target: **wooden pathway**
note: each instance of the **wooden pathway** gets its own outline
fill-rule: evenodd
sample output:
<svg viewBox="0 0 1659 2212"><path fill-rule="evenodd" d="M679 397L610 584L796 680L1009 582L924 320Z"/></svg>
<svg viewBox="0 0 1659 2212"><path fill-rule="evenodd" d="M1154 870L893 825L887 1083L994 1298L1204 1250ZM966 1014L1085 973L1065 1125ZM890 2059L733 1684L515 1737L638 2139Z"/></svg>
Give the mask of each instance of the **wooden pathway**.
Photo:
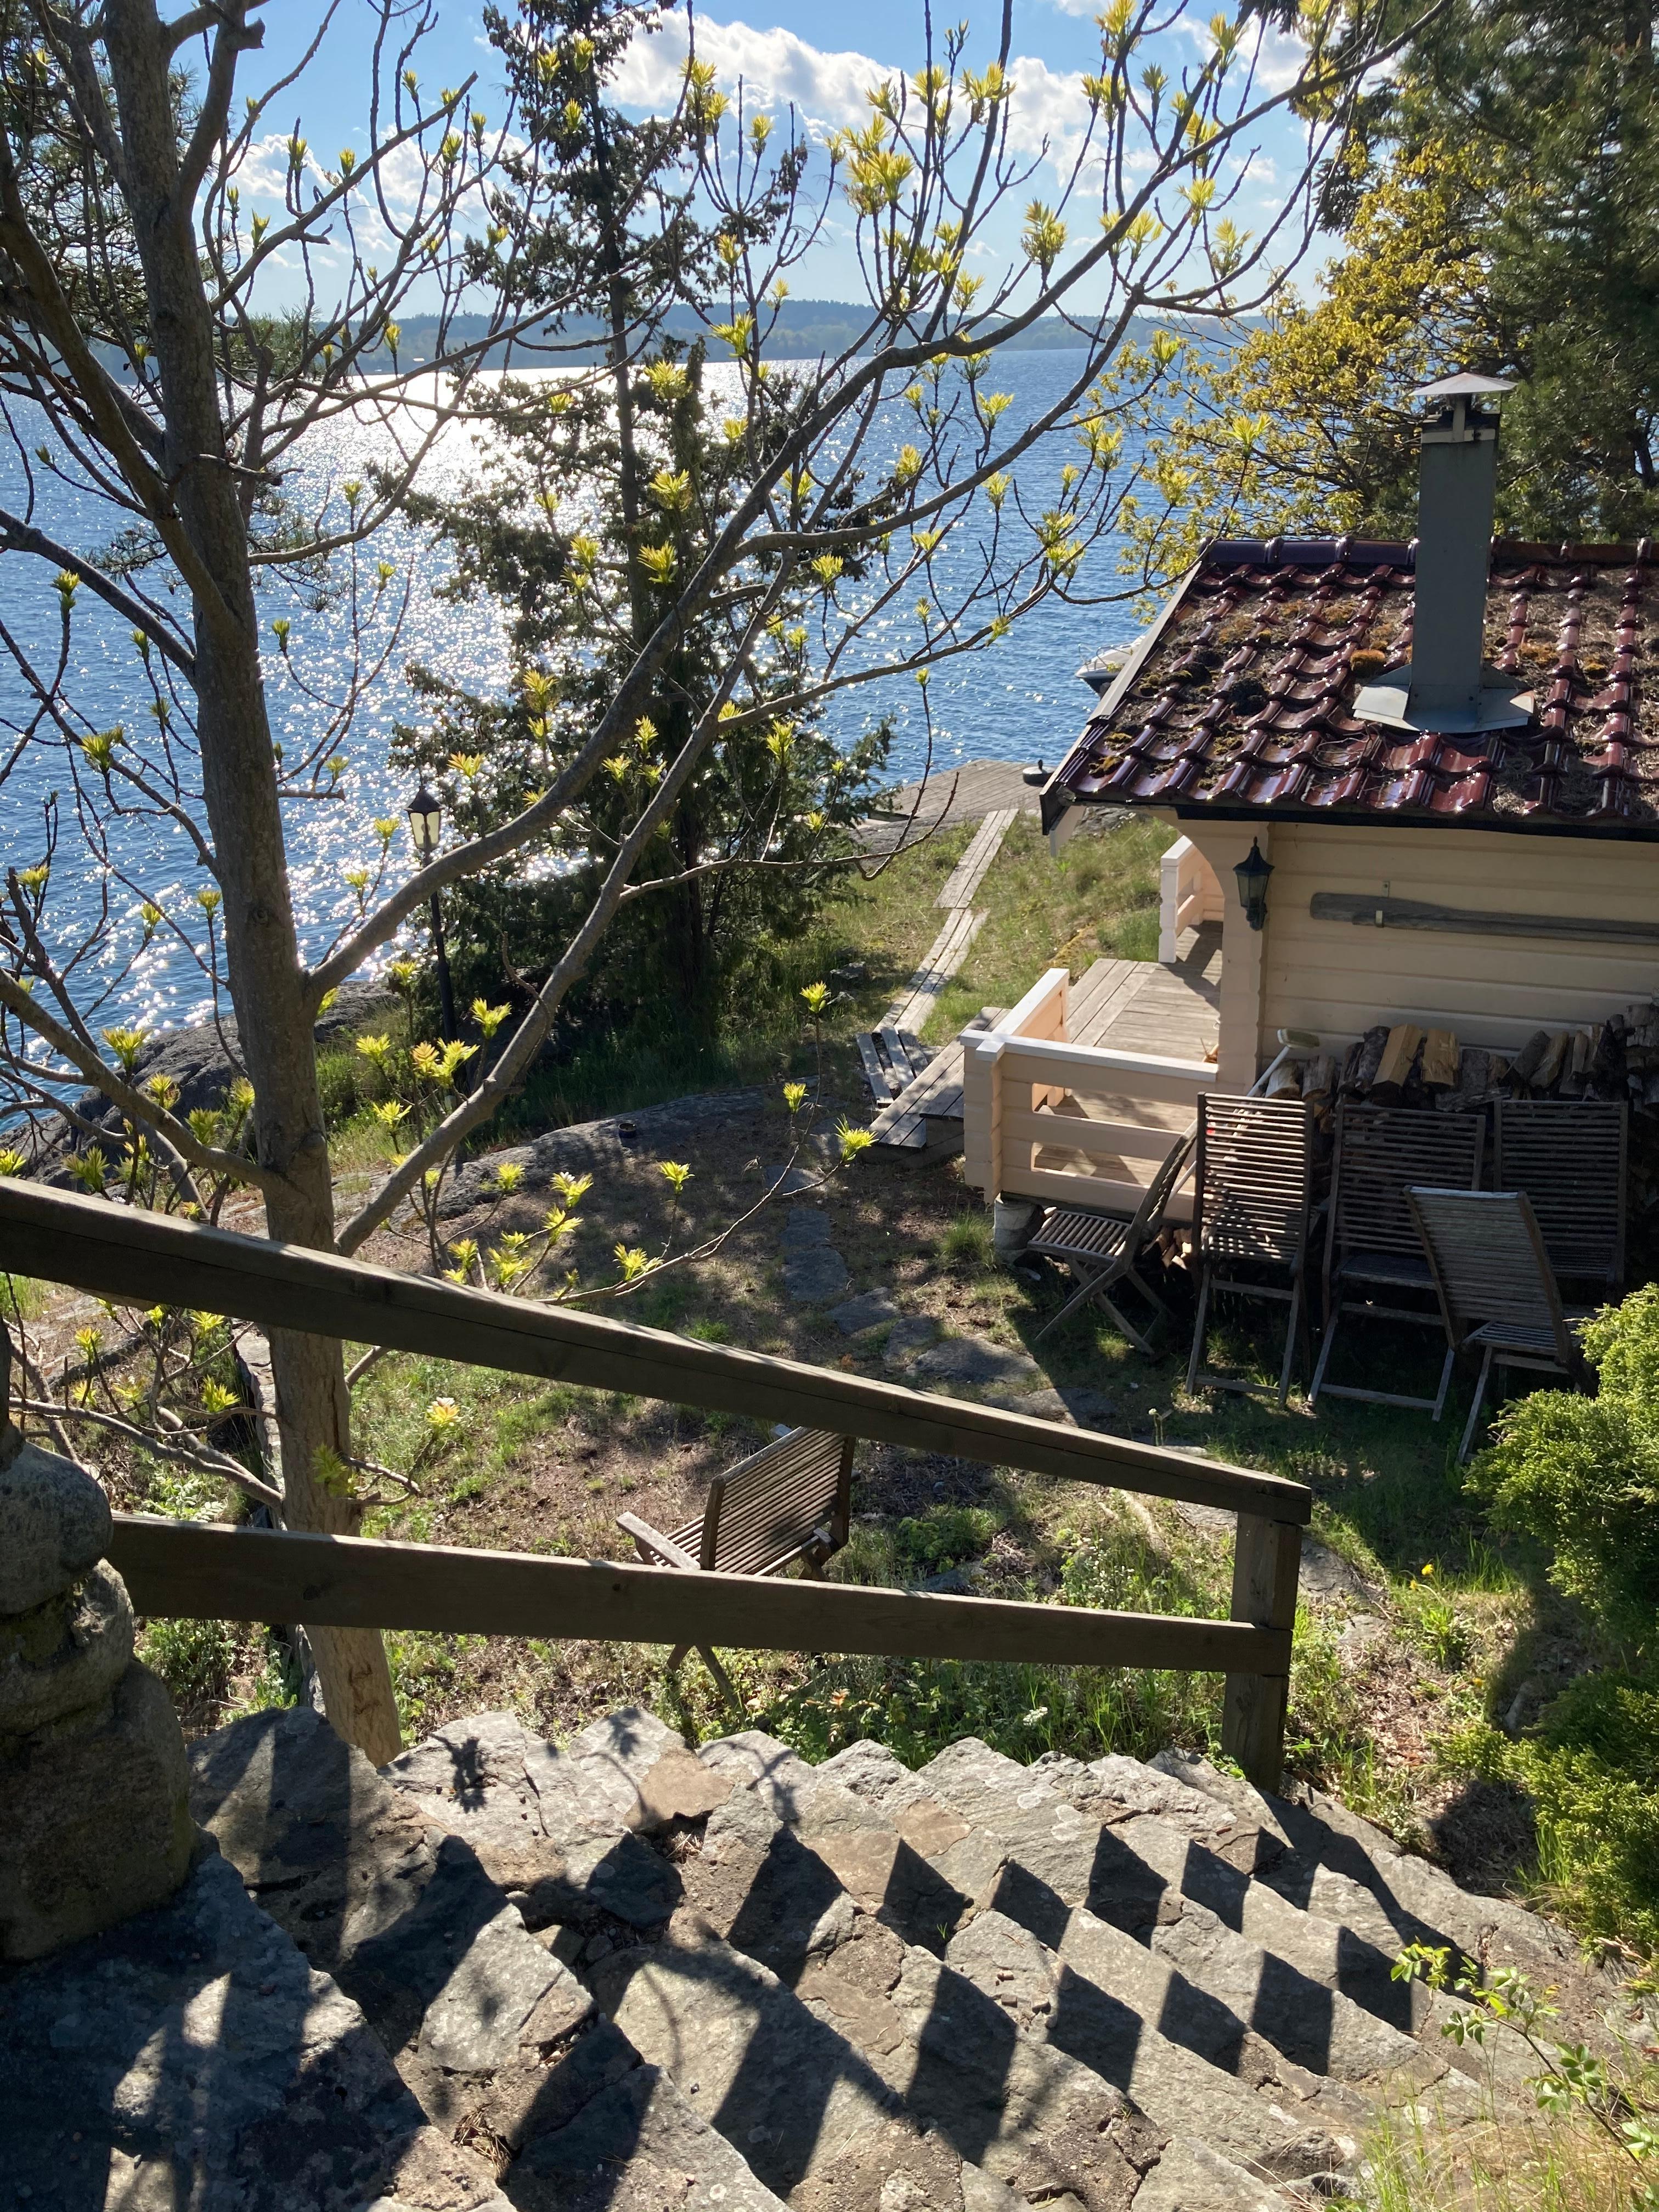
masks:
<svg viewBox="0 0 1659 2212"><path fill-rule="evenodd" d="M972 909L972 902L1021 809L1006 806L988 813L937 896L936 904L947 913L944 926L902 994L883 1017L879 1032L920 1033L944 989L958 971L988 916ZM866 1040L860 1038L860 1051L865 1051Z"/></svg>
<svg viewBox="0 0 1659 2212"><path fill-rule="evenodd" d="M957 974L988 916L963 908L952 913L902 994L883 1017L881 1028L920 1032L932 1012L937 999Z"/></svg>
<svg viewBox="0 0 1659 2212"><path fill-rule="evenodd" d="M1018 809L1008 808L992 811L985 817L956 866L939 892L935 903L939 908L951 911L970 908L983 880L998 854L1006 834L1018 817Z"/></svg>

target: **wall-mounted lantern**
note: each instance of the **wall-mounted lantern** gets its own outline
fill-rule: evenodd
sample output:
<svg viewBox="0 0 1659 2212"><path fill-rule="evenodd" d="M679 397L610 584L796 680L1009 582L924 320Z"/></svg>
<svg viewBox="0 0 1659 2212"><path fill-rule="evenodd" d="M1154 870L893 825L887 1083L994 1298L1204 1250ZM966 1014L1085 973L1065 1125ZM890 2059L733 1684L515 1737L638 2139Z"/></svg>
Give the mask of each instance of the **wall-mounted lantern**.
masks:
<svg viewBox="0 0 1659 2212"><path fill-rule="evenodd" d="M1258 842L1253 838L1250 854L1234 869L1241 903L1250 929L1259 932L1263 928L1267 916L1267 890L1268 878L1273 872L1272 865L1261 854Z"/></svg>

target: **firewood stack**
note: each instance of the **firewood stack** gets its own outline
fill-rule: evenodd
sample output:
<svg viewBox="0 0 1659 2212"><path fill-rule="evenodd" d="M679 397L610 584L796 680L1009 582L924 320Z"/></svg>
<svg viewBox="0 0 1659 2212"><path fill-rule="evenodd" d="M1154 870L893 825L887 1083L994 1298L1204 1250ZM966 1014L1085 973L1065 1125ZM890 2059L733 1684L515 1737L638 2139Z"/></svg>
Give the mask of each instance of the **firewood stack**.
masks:
<svg viewBox="0 0 1659 2212"><path fill-rule="evenodd" d="M1628 1163L1632 1236L1632 1280L1650 1266L1659 1268L1659 1001L1634 1004L1598 1026L1534 1032L1513 1055L1476 1045L1462 1046L1453 1031L1424 1030L1410 1024L1375 1026L1344 1054L1324 1054L1280 1066L1267 1086L1271 1096L1301 1096L1313 1106L1322 1164L1328 1159L1336 1106L1343 1099L1447 1112L1480 1110L1500 1097L1627 1100L1630 1109Z"/></svg>
<svg viewBox="0 0 1659 2212"><path fill-rule="evenodd" d="M1269 1086L1269 1096L1302 1096L1313 1105L1322 1127L1328 1127L1337 1103L1343 1097L1383 1106L1467 1112L1504 1097L1610 1100L1627 1097L1633 1113L1659 1113L1659 1002L1635 1005L1597 1027L1534 1031L1512 1057L1482 1046L1462 1046L1453 1031L1377 1024L1342 1054L1322 1054L1279 1068Z"/></svg>

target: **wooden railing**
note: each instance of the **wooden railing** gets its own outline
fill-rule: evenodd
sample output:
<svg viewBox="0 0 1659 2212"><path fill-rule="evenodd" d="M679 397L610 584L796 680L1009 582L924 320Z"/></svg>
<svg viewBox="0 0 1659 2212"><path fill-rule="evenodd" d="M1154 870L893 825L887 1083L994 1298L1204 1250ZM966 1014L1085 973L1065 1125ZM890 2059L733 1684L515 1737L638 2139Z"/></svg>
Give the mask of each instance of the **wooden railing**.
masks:
<svg viewBox="0 0 1659 2212"><path fill-rule="evenodd" d="M1193 842L1183 835L1160 856L1160 882L1158 961L1172 966L1178 958L1178 939L1184 932L1205 923L1222 921L1224 909L1220 887L1213 871Z"/></svg>
<svg viewBox="0 0 1659 2212"><path fill-rule="evenodd" d="M1198 1098L1215 1087L1217 1070L1212 1063L1080 1046L1066 1040L1069 978L1066 969L1049 969L994 1030L963 1040L964 1177L988 1197L1021 1196L1100 1209L1133 1211L1158 1164L1182 1138L1195 1117ZM1090 1169L1042 1164L1043 1151L1082 1153ZM1180 1222L1191 1218L1191 1190L1182 1188L1171 1200L1170 1217Z"/></svg>
<svg viewBox="0 0 1659 2212"><path fill-rule="evenodd" d="M1301 1537L1312 1508L1308 1489L1281 1478L762 1354L699 1342L603 1316L543 1306L8 1180L0 1183L0 1269L71 1286L121 1304L184 1305L273 1330L312 1333L517 1373L824 1430L1235 1511L1238 1526L1231 1620L1192 1620L662 1569L119 1516L111 1554L141 1613L485 1633L721 1643L744 1648L1175 1668L1225 1673L1223 1747L1264 1788L1279 1780Z"/></svg>

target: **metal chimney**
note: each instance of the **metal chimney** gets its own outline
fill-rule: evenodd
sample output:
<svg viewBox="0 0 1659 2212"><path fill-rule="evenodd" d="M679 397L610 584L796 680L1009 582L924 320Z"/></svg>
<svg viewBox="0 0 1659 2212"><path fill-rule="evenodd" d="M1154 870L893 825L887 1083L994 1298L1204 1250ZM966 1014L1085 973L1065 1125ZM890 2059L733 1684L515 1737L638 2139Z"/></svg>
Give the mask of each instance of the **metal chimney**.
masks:
<svg viewBox="0 0 1659 2212"><path fill-rule="evenodd" d="M1357 695L1354 712L1363 718L1423 732L1465 733L1523 724L1530 719L1530 702L1516 705L1514 681L1484 665L1484 631L1495 490L1498 417L1481 402L1514 389L1506 380L1468 373L1440 380L1413 395L1435 407L1422 433L1412 659Z"/></svg>

